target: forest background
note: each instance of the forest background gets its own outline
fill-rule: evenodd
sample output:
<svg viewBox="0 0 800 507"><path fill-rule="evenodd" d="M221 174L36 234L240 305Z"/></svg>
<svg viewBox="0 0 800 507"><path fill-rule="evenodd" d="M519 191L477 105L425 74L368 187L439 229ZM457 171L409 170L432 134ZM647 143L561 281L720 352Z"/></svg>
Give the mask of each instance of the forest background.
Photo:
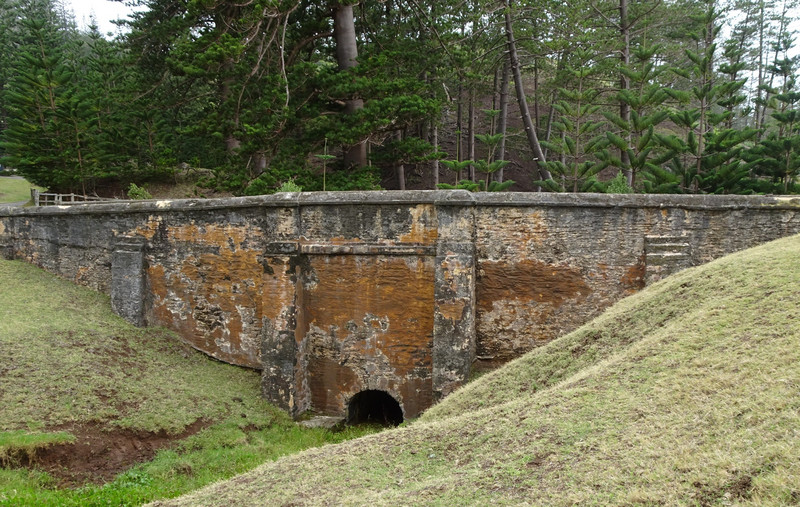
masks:
<svg viewBox="0 0 800 507"><path fill-rule="evenodd" d="M113 40L93 26L79 31L71 13L59 0L0 0L0 163L50 190L111 195L130 185L173 178L177 170L202 169L206 185L244 195L271 193L287 186L307 190L444 188L679 193L797 193L800 168L800 92L796 80L798 60L792 27L798 0L558 0L462 0L424 3L418 0L379 0L355 2L292 0L128 0L137 11Z"/></svg>

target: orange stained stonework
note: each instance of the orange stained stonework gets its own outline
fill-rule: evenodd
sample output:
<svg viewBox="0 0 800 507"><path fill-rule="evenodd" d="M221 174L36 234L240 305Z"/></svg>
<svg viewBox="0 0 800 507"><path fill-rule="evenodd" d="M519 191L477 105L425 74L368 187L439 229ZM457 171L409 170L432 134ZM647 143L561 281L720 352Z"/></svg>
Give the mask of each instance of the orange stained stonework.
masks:
<svg viewBox="0 0 800 507"><path fill-rule="evenodd" d="M435 210L433 205L417 205L409 209L412 219L411 230L406 234L400 236L397 242L402 243L430 245L435 244L438 238L438 227L434 220L429 219L435 215Z"/></svg>
<svg viewBox="0 0 800 507"><path fill-rule="evenodd" d="M175 245L169 255L180 259L176 266L152 265L148 268L148 276L153 298L153 313L159 323L177 329L195 347L221 360L260 369L260 335L262 307L261 289L263 268L259 259L260 251L244 248L243 244L248 236L252 237L259 232L248 226L213 225L201 226L190 224L182 226L168 226L166 230L170 244ZM194 254L181 254L188 244Z"/></svg>
<svg viewBox="0 0 800 507"><path fill-rule="evenodd" d="M379 389L396 394L420 390L431 392L430 370L432 362L434 275L433 259L423 257L362 256L344 255L340 256L313 256L310 260L311 275L306 274L297 333L307 361L311 402L316 411L341 412L348 397L364 389Z"/></svg>
<svg viewBox="0 0 800 507"><path fill-rule="evenodd" d="M143 237L149 240L152 240L159 228L162 222L161 217L157 216L149 216L147 222L143 225L136 228L132 233L135 235ZM118 231L114 231L115 233Z"/></svg>
<svg viewBox="0 0 800 507"><path fill-rule="evenodd" d="M637 264L630 266L622 277L620 281L623 287L625 287L627 294L632 294L644 288L645 282L646 263L644 253Z"/></svg>
<svg viewBox="0 0 800 507"><path fill-rule="evenodd" d="M295 302L295 287L296 267L291 264L291 258L287 256L274 256L267 259L267 268L262 278L262 315L274 322L279 322L284 325L288 325L284 320L288 317L287 312L291 312Z"/></svg>
<svg viewBox="0 0 800 507"><path fill-rule="evenodd" d="M491 210L491 215L486 216L486 220L478 220L479 238L490 244L525 245L529 248L539 248L543 246L545 241L549 236L548 224L542 211L519 208L502 208Z"/></svg>
<svg viewBox="0 0 800 507"><path fill-rule="evenodd" d="M551 265L535 260L523 260L515 263L491 261L483 261L479 263L476 287L476 297L479 308L486 312L492 309L492 303L506 300L525 301L533 301L559 307L566 301L571 299L584 300L592 291L578 269L566 266Z"/></svg>

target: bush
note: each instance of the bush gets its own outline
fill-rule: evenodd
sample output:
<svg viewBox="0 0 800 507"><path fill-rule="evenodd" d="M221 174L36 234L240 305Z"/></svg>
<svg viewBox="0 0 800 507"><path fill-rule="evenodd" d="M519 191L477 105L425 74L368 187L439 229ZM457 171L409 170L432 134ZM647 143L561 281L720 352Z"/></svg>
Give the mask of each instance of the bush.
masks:
<svg viewBox="0 0 800 507"><path fill-rule="evenodd" d="M281 184L281 185L277 190L277 192L302 192L302 187L295 183L294 179L291 179Z"/></svg>
<svg viewBox="0 0 800 507"><path fill-rule="evenodd" d="M617 175L614 179L610 180L606 189L606 193L615 194L629 194L634 193L634 190L627 184L627 180L625 176L622 171L619 171Z"/></svg>
<svg viewBox="0 0 800 507"><path fill-rule="evenodd" d="M127 191L129 199L139 200L152 199L153 197L145 188L137 186L135 183L131 183Z"/></svg>

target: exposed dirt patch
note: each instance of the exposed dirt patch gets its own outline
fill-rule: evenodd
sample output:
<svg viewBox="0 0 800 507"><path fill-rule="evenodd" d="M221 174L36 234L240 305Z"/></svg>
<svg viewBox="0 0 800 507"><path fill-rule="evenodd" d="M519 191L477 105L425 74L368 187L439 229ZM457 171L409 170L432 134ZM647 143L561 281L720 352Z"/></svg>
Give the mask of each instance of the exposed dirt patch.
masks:
<svg viewBox="0 0 800 507"><path fill-rule="evenodd" d="M569 348L573 358L578 358L582 356L589 348L601 338L601 334L596 331L586 333L584 337L576 343Z"/></svg>
<svg viewBox="0 0 800 507"><path fill-rule="evenodd" d="M698 482L692 484L698 490L696 497L700 506L710 506L719 503L720 499L724 498L728 500L733 499L750 499L752 492L752 476L743 473L726 484L720 489L716 489L706 484Z"/></svg>
<svg viewBox="0 0 800 507"><path fill-rule="evenodd" d="M155 433L129 430L117 430L105 431L100 423L76 426L64 425L53 430L66 431L77 437L73 444L58 444L37 452L33 458L23 457L18 466L43 470L47 472L57 480L60 487L75 487L87 484L103 484L136 464L152 460L157 451L196 433L209 426L212 422L199 420L188 427L180 434L170 435L163 431Z"/></svg>

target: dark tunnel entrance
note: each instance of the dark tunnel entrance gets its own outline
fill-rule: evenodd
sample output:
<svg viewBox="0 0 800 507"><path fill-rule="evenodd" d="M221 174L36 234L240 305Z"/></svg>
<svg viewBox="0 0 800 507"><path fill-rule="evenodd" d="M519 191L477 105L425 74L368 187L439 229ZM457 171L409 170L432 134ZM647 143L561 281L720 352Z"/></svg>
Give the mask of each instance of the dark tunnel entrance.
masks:
<svg viewBox="0 0 800 507"><path fill-rule="evenodd" d="M384 391L374 390L368 390L357 393L348 404L347 415L347 425L366 424L378 424L388 426L397 426L403 422L403 412L398 402L390 395Z"/></svg>

